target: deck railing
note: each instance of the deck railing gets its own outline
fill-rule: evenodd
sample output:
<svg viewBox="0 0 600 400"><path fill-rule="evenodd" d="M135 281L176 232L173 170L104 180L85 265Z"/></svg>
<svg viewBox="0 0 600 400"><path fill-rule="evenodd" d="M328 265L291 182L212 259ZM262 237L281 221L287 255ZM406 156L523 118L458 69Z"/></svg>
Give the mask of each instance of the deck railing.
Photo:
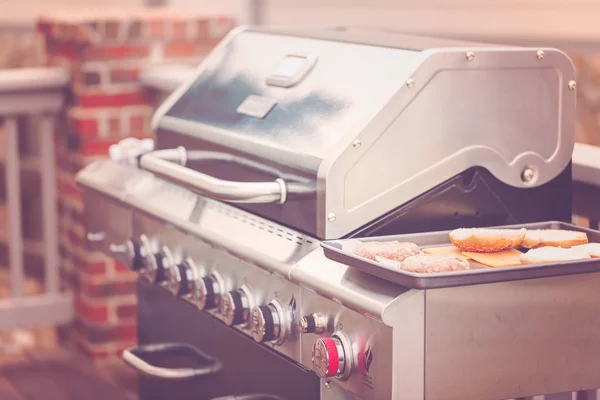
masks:
<svg viewBox="0 0 600 400"><path fill-rule="evenodd" d="M57 118L62 112L66 96L66 89L69 79L69 71L59 68L36 68L30 69L0 70L0 120L4 134L4 154L6 193L8 263L11 298L0 299L0 329L20 328L32 326L57 324L69 321L72 316L72 295L61 290L60 284L56 174L54 137ZM39 192L42 206L41 228L43 237L42 252L44 263L44 293L33 296L25 294L24 240L22 228L21 161L19 151L19 133L24 119L35 119L39 150L38 166L41 185Z"/></svg>

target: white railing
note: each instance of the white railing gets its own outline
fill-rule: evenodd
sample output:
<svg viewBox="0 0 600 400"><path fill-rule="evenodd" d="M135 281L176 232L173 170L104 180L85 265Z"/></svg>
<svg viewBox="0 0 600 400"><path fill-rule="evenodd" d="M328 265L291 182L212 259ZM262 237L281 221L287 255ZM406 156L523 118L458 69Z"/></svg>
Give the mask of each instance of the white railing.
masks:
<svg viewBox="0 0 600 400"><path fill-rule="evenodd" d="M11 298L0 299L0 330L41 325L57 324L69 321L72 316L72 294L61 291L60 283L56 175L54 136L54 129L57 117L62 111L66 96L66 89L69 79L69 71L59 68L36 68L34 69L0 70L0 121L3 127L5 139L4 156L6 183L7 233ZM21 221L21 191L19 143L19 123L22 117L38 119L37 132L39 143L39 170L41 185L40 196L42 204L43 254L44 262L44 293L33 296L25 294L24 242Z"/></svg>

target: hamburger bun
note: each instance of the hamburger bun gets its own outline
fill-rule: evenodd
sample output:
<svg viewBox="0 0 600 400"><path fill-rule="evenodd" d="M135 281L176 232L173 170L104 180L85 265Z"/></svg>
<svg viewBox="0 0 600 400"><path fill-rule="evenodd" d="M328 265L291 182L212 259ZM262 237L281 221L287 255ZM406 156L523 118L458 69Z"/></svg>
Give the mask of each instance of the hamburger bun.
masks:
<svg viewBox="0 0 600 400"><path fill-rule="evenodd" d="M587 252L580 249L544 246L542 247L530 250L526 253L520 255L520 260L522 264L535 264L560 262L589 259L591 258Z"/></svg>
<svg viewBox="0 0 600 400"><path fill-rule="evenodd" d="M451 242L457 247L464 252L472 252L483 253L496 252L508 249L517 246L521 244L526 234L526 229L498 229L476 228L461 228L453 231L449 234Z"/></svg>
<svg viewBox="0 0 600 400"><path fill-rule="evenodd" d="M544 246L570 248L578 245L587 244L588 242L587 234L583 232L567 230L553 229L542 229L538 230L528 230L521 245L527 248L535 248Z"/></svg>

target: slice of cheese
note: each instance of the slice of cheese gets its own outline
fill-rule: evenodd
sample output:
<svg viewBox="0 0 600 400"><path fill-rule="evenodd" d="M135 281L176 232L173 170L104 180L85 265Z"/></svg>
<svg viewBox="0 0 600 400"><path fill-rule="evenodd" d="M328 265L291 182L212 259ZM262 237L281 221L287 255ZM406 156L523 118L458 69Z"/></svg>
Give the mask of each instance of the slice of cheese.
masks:
<svg viewBox="0 0 600 400"><path fill-rule="evenodd" d="M462 253L460 249L454 246L444 246L442 247L425 248L421 250L427 254L433 254L435 255L440 254L457 256L467 260L469 259L469 257L463 253Z"/></svg>
<svg viewBox="0 0 600 400"><path fill-rule="evenodd" d="M490 253L462 252L465 257L468 257L473 260L487 266L495 268L499 268L504 267L521 265L520 256L521 252L515 249L509 249L501 251Z"/></svg>

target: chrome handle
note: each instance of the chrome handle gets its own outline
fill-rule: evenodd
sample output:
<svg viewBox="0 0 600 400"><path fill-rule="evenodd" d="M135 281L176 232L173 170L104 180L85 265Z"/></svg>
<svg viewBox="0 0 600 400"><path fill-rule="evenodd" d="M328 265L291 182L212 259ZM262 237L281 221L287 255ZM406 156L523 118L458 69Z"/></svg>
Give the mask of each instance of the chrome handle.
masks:
<svg viewBox="0 0 600 400"><path fill-rule="evenodd" d="M238 203L276 203L283 204L287 199L287 188L284 179L277 179L272 182L240 182L223 180L185 167L187 159L187 151L182 146L175 149L159 150L144 154L140 159L140 167L161 177L180 184L190 189L213 199Z"/></svg>
<svg viewBox="0 0 600 400"><path fill-rule="evenodd" d="M192 346L184 344L174 343L166 344L153 344L134 347L124 350L122 354L122 359L129 365L141 373L149 377L171 380L182 380L198 378L216 373L222 369L222 362L215 358L205 355ZM209 364L200 368L168 368L152 365L141 358L134 353L142 353L151 354L155 356L165 352L183 350L199 356Z"/></svg>
<svg viewBox="0 0 600 400"><path fill-rule="evenodd" d="M187 160L187 151L182 146L174 149L159 150L144 154L140 159L140 167L159 176L182 185L203 195L217 200L241 203L276 203L283 204L287 199L287 185L281 178L271 182L242 182L223 180L185 167Z"/></svg>

